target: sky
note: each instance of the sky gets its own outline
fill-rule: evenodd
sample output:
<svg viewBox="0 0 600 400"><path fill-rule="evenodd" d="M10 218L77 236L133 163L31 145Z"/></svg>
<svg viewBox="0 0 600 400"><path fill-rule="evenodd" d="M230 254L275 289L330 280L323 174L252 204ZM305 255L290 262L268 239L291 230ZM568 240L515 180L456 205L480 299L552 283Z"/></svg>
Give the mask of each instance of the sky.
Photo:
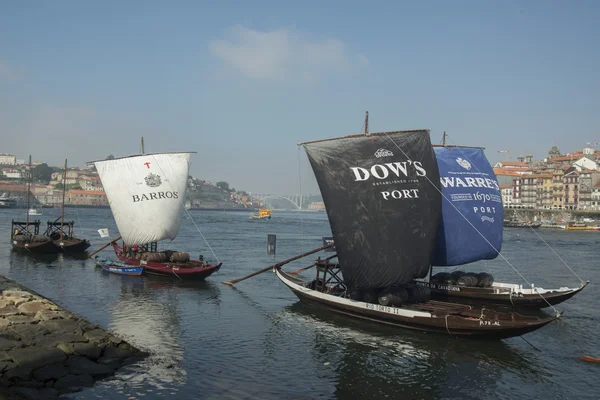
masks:
<svg viewBox="0 0 600 400"><path fill-rule="evenodd" d="M539 159L555 144L566 153L600 141L600 1L370 1L216 1L105 1L99 2L43 1L0 2L0 151L60 166L67 157L70 165L83 167L87 161L138 153L143 135L147 152L195 151L190 174L214 182L222 180L239 190L270 194L319 193L300 142L360 133L368 109L370 132L430 128L432 142L440 143L443 130L449 134L448 143L484 147L492 163L506 158L506 149L510 159L530 153Z"/></svg>

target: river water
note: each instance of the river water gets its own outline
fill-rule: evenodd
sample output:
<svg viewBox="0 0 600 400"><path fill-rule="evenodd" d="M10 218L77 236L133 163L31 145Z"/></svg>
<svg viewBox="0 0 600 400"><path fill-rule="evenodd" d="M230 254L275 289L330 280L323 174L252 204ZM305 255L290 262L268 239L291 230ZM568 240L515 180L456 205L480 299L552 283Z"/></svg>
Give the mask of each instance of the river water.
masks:
<svg viewBox="0 0 600 400"><path fill-rule="evenodd" d="M503 254L526 279L542 287L575 286L579 281L557 256L592 284L572 299L556 307L566 314L557 322L523 337L497 341L477 341L396 329L335 316L304 306L270 271L239 283L233 288L220 284L322 245L321 238L331 234L325 213L274 212L272 221L251 221L245 212L192 211L185 217L178 238L166 248L190 252L193 258L203 253L205 260L215 260L202 235L224 266L204 282L192 283L157 277L123 277L102 272L91 260L34 258L11 251L9 236L11 219L22 219L25 210L0 210L0 222L3 238L0 242L0 273L48 297L64 307L113 332L152 354L147 360L119 371L114 378L71 396L78 399L145 399L164 398L187 399L566 399L598 398L600 364L589 364L577 358L584 355L600 357L600 297L594 286L600 279L598 255L600 232L575 232L517 229L505 229ZM107 242L96 231L107 226L113 238L118 234L109 209L68 209L67 218L76 222L76 235L91 239L93 251ZM461 270L492 273L497 281L525 283L503 259L477 263ZM266 234L277 234L277 256L266 255ZM291 271L311 264L311 256L286 266ZM42 223L59 215L56 209L43 209ZM312 280L314 271L304 275ZM106 249L102 255L112 256Z"/></svg>

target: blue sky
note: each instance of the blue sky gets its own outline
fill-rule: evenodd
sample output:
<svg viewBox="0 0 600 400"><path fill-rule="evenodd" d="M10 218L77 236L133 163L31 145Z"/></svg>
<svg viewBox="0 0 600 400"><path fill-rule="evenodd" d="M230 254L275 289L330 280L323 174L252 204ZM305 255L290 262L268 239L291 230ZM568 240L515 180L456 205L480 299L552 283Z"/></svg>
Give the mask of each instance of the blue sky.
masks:
<svg viewBox="0 0 600 400"><path fill-rule="evenodd" d="M0 12L0 151L46 161L59 166L66 157L70 164L83 166L85 161L139 152L139 138L144 135L148 152L194 150L192 174L211 181L226 180L236 189L282 194L299 192L299 175L304 193L318 191L303 151L296 147L297 142L356 133L361 129L365 110L370 112L370 131L430 128L433 142L439 142L445 129L452 143L484 147L491 162L505 158L498 150L508 150L511 158L529 153L542 158L554 143L565 153L600 140L600 1L459 1L449 2L363 1L255 1L251 2L147 1L112 2L40 1L1 2Z"/></svg>

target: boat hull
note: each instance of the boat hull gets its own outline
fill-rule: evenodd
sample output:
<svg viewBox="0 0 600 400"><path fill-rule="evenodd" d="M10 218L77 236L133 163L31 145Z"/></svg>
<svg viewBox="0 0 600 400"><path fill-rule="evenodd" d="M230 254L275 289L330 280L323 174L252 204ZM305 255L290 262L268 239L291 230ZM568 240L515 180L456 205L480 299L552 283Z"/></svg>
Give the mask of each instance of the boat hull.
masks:
<svg viewBox="0 0 600 400"><path fill-rule="evenodd" d="M537 330L558 318L559 314L542 318L525 316L513 312L509 313L502 313L487 309L478 309L471 306L433 301L429 301L425 303L398 307L390 307L367 303L320 292L299 284L297 279L286 274L279 269L275 269L276 276L302 301L312 306L363 320L403 328L463 337L487 339L502 339L521 335Z"/></svg>
<svg viewBox="0 0 600 400"><path fill-rule="evenodd" d="M144 268L144 274L150 274L175 277L180 279L193 280L202 280L216 272L220 269L222 262L215 265L203 264L196 261L191 261L187 263L165 263L149 261L145 261L126 256L123 252L121 247L113 242L113 248L118 259L122 262L131 266L140 266Z"/></svg>
<svg viewBox="0 0 600 400"><path fill-rule="evenodd" d="M589 282L585 282L578 288L566 288L550 290L546 290L539 288L540 292L538 293L531 289L512 289L520 286L518 285L506 285L506 287L499 286L487 288L474 287L418 281L417 284L430 288L431 292L431 298L435 300L442 301L462 303L469 302L482 305L503 306L517 308L523 307L534 308L543 308L558 304L569 299L582 290L587 286ZM523 293L525 291L530 293Z"/></svg>
<svg viewBox="0 0 600 400"><path fill-rule="evenodd" d="M101 267L104 271L120 275L133 276L140 276L143 272L144 268L137 266L131 266L121 263L116 263L106 260L101 260L97 259L96 264Z"/></svg>
<svg viewBox="0 0 600 400"><path fill-rule="evenodd" d="M59 240L55 240L54 243L60 250L62 252L67 254L82 253L86 251L90 246L90 242L85 239L71 238L73 239Z"/></svg>
<svg viewBox="0 0 600 400"><path fill-rule="evenodd" d="M52 240L48 239L47 241L21 241L13 239L11 242L13 249L21 251L39 254L47 254L58 253L59 250Z"/></svg>

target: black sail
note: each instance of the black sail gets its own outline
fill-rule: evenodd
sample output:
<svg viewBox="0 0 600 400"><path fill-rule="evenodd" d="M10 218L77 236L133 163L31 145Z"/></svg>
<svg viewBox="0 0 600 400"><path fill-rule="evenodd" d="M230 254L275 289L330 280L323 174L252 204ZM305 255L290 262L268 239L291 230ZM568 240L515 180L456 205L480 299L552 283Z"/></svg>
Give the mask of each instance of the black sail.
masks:
<svg viewBox="0 0 600 400"><path fill-rule="evenodd" d="M349 289L382 288L406 283L416 278L425 277L429 270L441 215L440 177L428 130L419 130L368 134L313 142L303 144L318 182L328 215L344 280Z"/></svg>

